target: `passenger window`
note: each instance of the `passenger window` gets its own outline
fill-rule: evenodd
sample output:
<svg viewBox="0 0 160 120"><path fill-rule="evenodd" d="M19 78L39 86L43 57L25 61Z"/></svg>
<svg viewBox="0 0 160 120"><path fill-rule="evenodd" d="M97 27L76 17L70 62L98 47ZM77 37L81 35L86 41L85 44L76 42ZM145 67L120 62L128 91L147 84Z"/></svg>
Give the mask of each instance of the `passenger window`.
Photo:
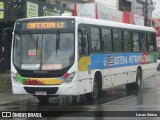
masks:
<svg viewBox="0 0 160 120"><path fill-rule="evenodd" d="M141 34L140 38L141 44L141 51L143 52L147 52L147 37L145 33L141 33L140 36Z"/></svg>
<svg viewBox="0 0 160 120"><path fill-rule="evenodd" d="M132 35L133 45L133 51L136 52L140 52L140 38L139 33L135 32L134 31Z"/></svg>
<svg viewBox="0 0 160 120"><path fill-rule="evenodd" d="M101 51L101 46L100 33L99 28L91 28L91 38L92 52L95 53L100 53Z"/></svg>
<svg viewBox="0 0 160 120"><path fill-rule="evenodd" d="M127 52L131 52L132 50L132 46L131 33L128 31L123 31L123 37L124 47L124 51Z"/></svg>
<svg viewBox="0 0 160 120"><path fill-rule="evenodd" d="M113 30L113 36L114 48L114 52L122 52L123 51L122 46L122 42L121 31L119 30Z"/></svg>
<svg viewBox="0 0 160 120"><path fill-rule="evenodd" d="M148 36L148 48L149 52L156 51L156 38L155 34L150 34L150 33L146 36Z"/></svg>
<svg viewBox="0 0 160 120"><path fill-rule="evenodd" d="M105 53L110 52L112 52L112 42L111 33L111 29L102 29L102 39L104 42L104 51Z"/></svg>

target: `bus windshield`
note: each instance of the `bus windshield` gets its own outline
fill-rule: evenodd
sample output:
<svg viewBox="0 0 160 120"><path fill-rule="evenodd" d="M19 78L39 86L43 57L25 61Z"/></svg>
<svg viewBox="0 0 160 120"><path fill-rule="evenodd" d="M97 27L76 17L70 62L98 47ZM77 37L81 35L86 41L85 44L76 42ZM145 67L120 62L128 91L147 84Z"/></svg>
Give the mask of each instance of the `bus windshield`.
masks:
<svg viewBox="0 0 160 120"><path fill-rule="evenodd" d="M25 33L16 33L14 39L14 51L13 55L14 55L13 59L14 63L15 66L22 70L60 70L65 68L73 64L74 60L74 33L70 32L64 32L44 33L35 33L27 32Z"/></svg>

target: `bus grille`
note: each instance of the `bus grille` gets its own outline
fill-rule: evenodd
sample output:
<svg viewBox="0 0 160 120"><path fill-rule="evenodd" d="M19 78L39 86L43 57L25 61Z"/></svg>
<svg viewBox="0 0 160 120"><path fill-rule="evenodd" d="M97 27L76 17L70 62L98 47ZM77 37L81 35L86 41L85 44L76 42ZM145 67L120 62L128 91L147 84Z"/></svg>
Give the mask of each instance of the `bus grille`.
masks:
<svg viewBox="0 0 160 120"><path fill-rule="evenodd" d="M26 91L27 92L31 94L35 94L36 91L46 91L48 95L49 94L54 94L58 91L58 87L24 87L24 88Z"/></svg>

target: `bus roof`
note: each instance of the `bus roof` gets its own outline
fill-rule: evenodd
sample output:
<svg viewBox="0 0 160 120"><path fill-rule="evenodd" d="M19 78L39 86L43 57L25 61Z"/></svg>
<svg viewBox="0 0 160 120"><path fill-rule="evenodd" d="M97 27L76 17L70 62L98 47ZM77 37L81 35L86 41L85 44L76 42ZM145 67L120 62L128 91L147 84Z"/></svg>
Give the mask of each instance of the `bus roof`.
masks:
<svg viewBox="0 0 160 120"><path fill-rule="evenodd" d="M149 27L138 25L129 24L123 23L112 21L107 20L103 20L91 18L82 17L74 16L43 16L41 17L26 18L20 19L17 21L21 20L19 21L24 20L29 20L42 19L57 18L72 18L77 20L79 24L82 23L93 25L107 26L110 27L121 28L135 30L140 30L145 31L156 32L156 30L154 28L150 27Z"/></svg>

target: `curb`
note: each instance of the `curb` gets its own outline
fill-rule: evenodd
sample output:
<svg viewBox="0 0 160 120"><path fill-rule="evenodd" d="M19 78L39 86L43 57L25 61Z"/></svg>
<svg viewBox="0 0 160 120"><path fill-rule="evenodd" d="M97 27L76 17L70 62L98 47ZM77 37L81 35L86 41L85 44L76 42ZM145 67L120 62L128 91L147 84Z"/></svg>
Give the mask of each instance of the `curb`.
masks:
<svg viewBox="0 0 160 120"><path fill-rule="evenodd" d="M3 85L3 86L7 85L11 85L11 80L10 73L5 73L7 74L0 74L0 86Z"/></svg>

